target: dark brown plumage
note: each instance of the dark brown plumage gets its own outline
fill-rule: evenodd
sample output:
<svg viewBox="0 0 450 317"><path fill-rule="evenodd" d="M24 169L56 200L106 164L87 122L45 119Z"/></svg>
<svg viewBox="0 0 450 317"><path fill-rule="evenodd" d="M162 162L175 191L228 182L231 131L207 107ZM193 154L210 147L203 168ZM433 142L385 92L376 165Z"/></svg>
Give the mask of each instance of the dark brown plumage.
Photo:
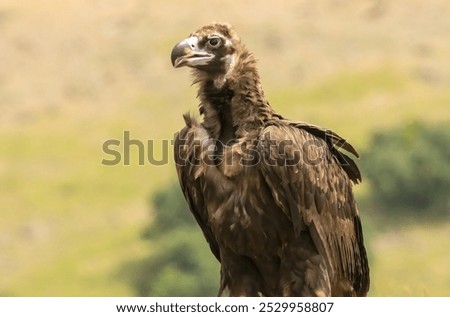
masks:
<svg viewBox="0 0 450 317"><path fill-rule="evenodd" d="M203 27L175 46L171 57L174 67L188 66L193 69L194 81L199 85L200 113L204 116L201 123L185 114L186 127L179 132L175 142L175 160L180 183L186 199L214 255L221 263L221 275L219 295L226 289L231 296L365 296L369 288L369 271L360 220L352 191L352 182L357 183L362 179L355 163L338 149L343 149L357 156L352 146L335 133L307 123L290 121L275 113L264 96L254 58L242 43L232 27L226 24L215 23Z"/></svg>

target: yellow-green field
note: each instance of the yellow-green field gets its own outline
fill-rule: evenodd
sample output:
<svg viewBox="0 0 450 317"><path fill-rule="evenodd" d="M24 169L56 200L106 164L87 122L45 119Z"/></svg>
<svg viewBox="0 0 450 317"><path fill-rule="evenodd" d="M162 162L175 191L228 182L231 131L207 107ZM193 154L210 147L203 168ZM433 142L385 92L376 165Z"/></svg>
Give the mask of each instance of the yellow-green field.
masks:
<svg viewBox="0 0 450 317"><path fill-rule="evenodd" d="M263 85L272 106L288 118L311 122L337 131L360 149L367 149L369 136L375 131L419 119L429 123L449 122L450 90L450 3L444 0L350 1L252 1L244 2L216 1L149 1L141 0L117 2L77 0L24 2L0 0L0 296L133 296L133 290L119 274L124 263L147 256L153 249L140 235L152 218L148 201L154 191L176 179L170 152L165 154L161 146L182 126L182 112L196 111L195 88L191 87L188 70L172 70L169 56L173 45L201 25L211 21L227 21L235 25L243 39L258 58ZM367 238L371 256L372 280L371 296L450 296L450 258L448 250L450 235L450 219L435 223L406 219L387 224L370 212L360 211L368 230ZM138 165L136 150L131 152L131 165L104 166L101 160L110 158L102 151L102 144L109 139L123 140L123 131L129 131L132 139L154 140L153 156L158 159L168 157L169 165ZM371 188L365 182L356 188L357 198L364 200Z"/></svg>

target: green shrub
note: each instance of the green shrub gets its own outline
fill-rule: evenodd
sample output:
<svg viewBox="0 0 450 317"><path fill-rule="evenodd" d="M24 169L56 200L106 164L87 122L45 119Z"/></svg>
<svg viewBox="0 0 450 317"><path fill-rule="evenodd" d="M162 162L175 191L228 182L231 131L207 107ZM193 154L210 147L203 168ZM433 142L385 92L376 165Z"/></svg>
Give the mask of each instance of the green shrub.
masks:
<svg viewBox="0 0 450 317"><path fill-rule="evenodd" d="M197 225L193 216L190 212L186 202L181 191L179 184L174 182L154 193L149 202L151 210L152 209L154 218L151 224L144 233L145 237L148 238L156 237L165 235L169 231L183 227L188 227L192 228Z"/></svg>
<svg viewBox="0 0 450 317"><path fill-rule="evenodd" d="M416 122L390 130L378 132L372 138L368 151L362 155L361 165L363 169L363 174L372 185L371 201L388 212L401 211L408 211L416 213L423 213L433 211L448 213L450 181L450 129L445 125L427 126L421 123Z"/></svg>
<svg viewBox="0 0 450 317"><path fill-rule="evenodd" d="M151 202L154 218L144 234L144 238L150 242L152 252L150 256L138 262L126 265L123 270L130 280L137 295L142 296L216 296L219 286L219 264L211 252L207 243L198 226L190 212L179 187L178 183L174 183L156 193L152 198Z"/></svg>

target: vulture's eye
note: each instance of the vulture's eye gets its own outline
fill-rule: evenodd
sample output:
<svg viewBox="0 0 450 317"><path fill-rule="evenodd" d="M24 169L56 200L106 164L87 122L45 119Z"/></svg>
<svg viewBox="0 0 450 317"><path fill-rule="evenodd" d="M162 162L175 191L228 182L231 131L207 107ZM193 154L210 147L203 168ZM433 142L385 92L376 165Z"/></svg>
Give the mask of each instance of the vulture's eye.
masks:
<svg viewBox="0 0 450 317"><path fill-rule="evenodd" d="M213 37L208 40L208 45L213 48L215 48L219 47L221 43L221 39L218 37Z"/></svg>

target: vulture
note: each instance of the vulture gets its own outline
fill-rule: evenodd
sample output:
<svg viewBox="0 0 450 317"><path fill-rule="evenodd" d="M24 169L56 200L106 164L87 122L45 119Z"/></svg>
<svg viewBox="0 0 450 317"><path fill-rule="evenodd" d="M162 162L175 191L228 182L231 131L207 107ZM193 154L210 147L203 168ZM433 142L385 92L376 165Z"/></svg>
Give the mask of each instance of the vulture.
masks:
<svg viewBox="0 0 450 317"><path fill-rule="evenodd" d="M288 120L276 112L265 98L256 64L255 58L241 41L233 27L225 23L213 23L202 27L187 38L176 44L171 53L171 63L176 68L187 66L192 69L194 81L198 86L200 120L188 114L184 115L185 126L175 136L174 153L177 172L181 188L189 207L220 266L220 278L219 297L225 292L230 296L366 296L369 288L369 266L363 239L362 226L352 189L353 185L361 181L360 171L349 155L359 156L351 144L334 132L309 123Z"/></svg>

